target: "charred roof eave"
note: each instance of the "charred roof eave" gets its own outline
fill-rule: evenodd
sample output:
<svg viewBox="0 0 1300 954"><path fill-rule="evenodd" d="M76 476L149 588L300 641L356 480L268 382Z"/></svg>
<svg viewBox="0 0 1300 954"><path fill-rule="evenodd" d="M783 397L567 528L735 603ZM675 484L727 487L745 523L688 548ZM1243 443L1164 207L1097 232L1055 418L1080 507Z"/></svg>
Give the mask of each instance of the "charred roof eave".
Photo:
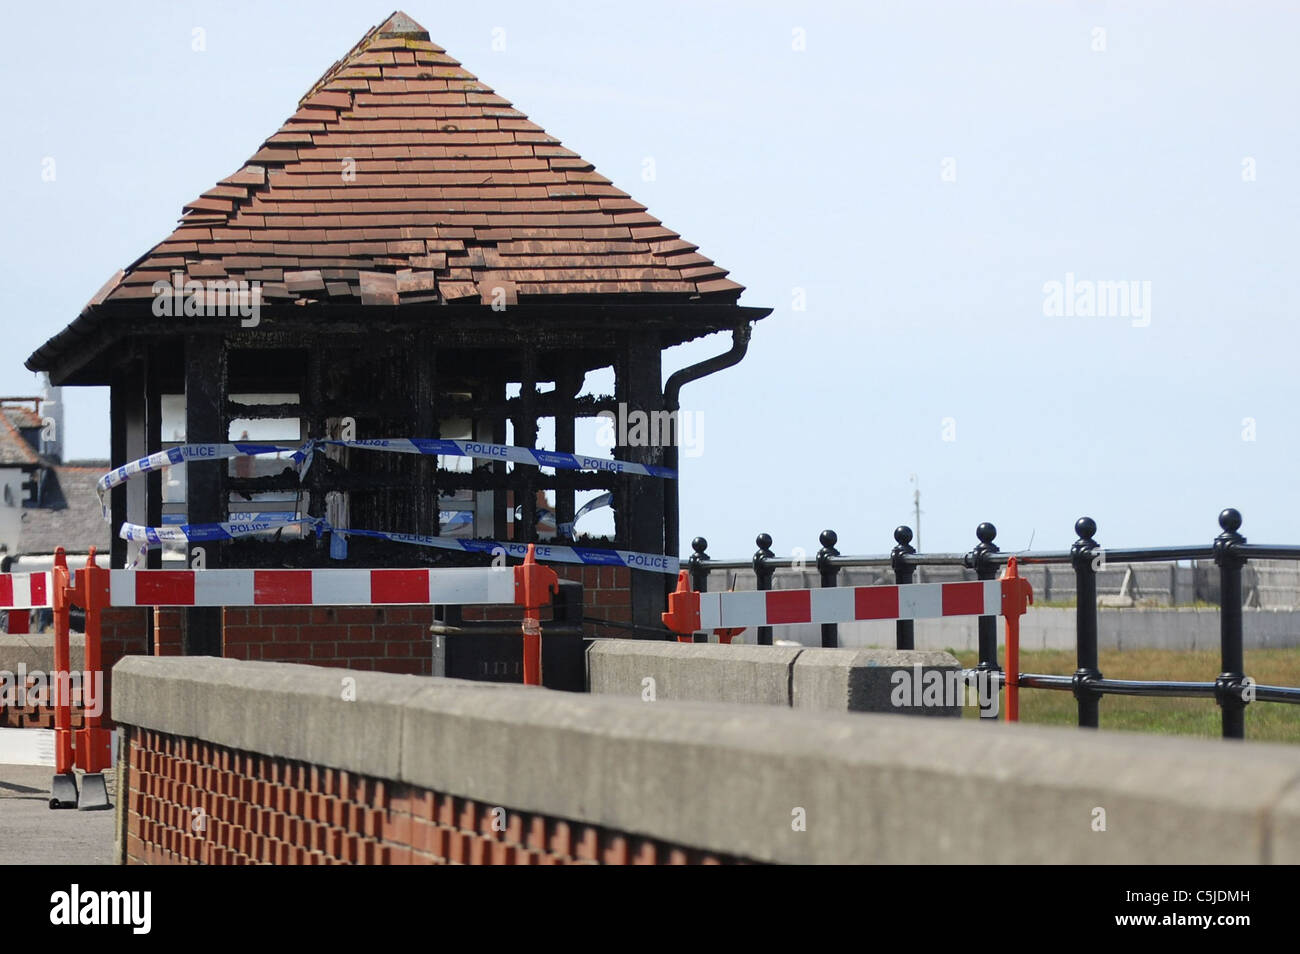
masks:
<svg viewBox="0 0 1300 954"><path fill-rule="evenodd" d="M663 332L662 346L666 348L770 316L772 309L726 302L682 301L669 302L596 299L577 301L536 299L498 311L476 301L450 304L424 303L392 306L320 302L309 304L264 304L258 329L242 330L237 318L159 318L138 302L110 302L88 305L74 321L31 354L24 365L30 370L48 372L54 385L107 386L125 343L133 338L177 339L200 330L223 334L235 345L253 341L258 335L277 331L338 336L370 336L380 329L408 329L421 324L455 321L445 329L450 333L516 329L522 334L550 329L570 331L625 330L658 326Z"/></svg>

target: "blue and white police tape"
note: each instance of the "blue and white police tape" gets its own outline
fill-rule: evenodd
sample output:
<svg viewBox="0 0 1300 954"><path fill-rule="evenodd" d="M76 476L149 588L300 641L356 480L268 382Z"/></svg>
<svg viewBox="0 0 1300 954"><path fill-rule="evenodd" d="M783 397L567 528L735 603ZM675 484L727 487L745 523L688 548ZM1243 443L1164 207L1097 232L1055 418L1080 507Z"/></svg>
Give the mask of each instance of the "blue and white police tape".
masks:
<svg viewBox="0 0 1300 954"><path fill-rule="evenodd" d="M119 538L129 541L158 545L166 543L209 542L267 533L290 527L312 528L319 531L328 529L328 524L321 518L305 518L285 521L267 520L232 521L228 522L191 524L156 527L148 527L124 522L119 532Z"/></svg>
<svg viewBox="0 0 1300 954"><path fill-rule="evenodd" d="M295 512L278 511L261 513L231 514L231 521L205 524L186 524L182 515L164 515L165 526L159 527L148 527L124 522L119 532L119 538L141 544L137 556L126 569L135 569L145 557L150 547L170 543L208 542L272 532L287 527L308 527L319 530L328 527L324 520L313 518L298 518Z"/></svg>
<svg viewBox="0 0 1300 954"><path fill-rule="evenodd" d="M440 529L447 529L468 525L472 525L474 518L474 511L462 510L456 511L440 511Z"/></svg>
<svg viewBox="0 0 1300 954"><path fill-rule="evenodd" d="M261 520L289 521L298 519L298 513L290 511L263 511L259 512L237 512L228 514L230 522L241 522ZM163 525L171 526L185 524L186 518L184 514L163 514Z"/></svg>
<svg viewBox="0 0 1300 954"><path fill-rule="evenodd" d="M612 506L613 498L613 493L606 493L592 499L585 504L576 512L572 521L560 524L558 528L562 535L573 538L576 524L583 516L597 509Z"/></svg>
<svg viewBox="0 0 1300 954"><path fill-rule="evenodd" d="M101 476L97 482L96 489L101 493L121 484L137 474L150 472L191 461L209 461L271 453L289 453L297 455L302 452L302 448L271 444L240 442L242 443L187 444L167 449L127 463Z"/></svg>
<svg viewBox="0 0 1300 954"><path fill-rule="evenodd" d="M273 453L289 453L296 470L301 474L310 468L317 446L328 446L435 456L454 456L503 461L564 470L582 470L675 479L678 473L670 468L613 459L474 441L431 439L321 440L312 439L298 447L247 442L180 445L127 463L101 476L95 486L102 499L104 493L137 475L193 461L211 461Z"/></svg>
<svg viewBox="0 0 1300 954"><path fill-rule="evenodd" d="M528 448L470 440L418 439L322 440L316 443L324 445L413 454L440 456L456 456L505 461L522 464L566 470L587 470L675 479L678 473L670 468L592 456Z"/></svg>
<svg viewBox="0 0 1300 954"><path fill-rule="evenodd" d="M602 548L552 545L540 542L536 544L536 559L544 561L604 566L618 566L676 575L679 569L679 561L676 557ZM506 541L462 539L345 528L332 528L332 533L343 536L358 536L414 545L491 555L502 552L507 556L522 559L527 555L528 544Z"/></svg>
<svg viewBox="0 0 1300 954"><path fill-rule="evenodd" d="M319 523L314 518L301 518L293 511L267 511L258 513L233 513L229 521L209 524L186 524L184 514L164 514L164 527L148 528L128 523L123 525L122 539L154 542L197 542L201 540L226 539L271 532L279 528ZM440 511L440 527L451 528L473 524L473 511ZM329 528L322 524L324 530Z"/></svg>
<svg viewBox="0 0 1300 954"><path fill-rule="evenodd" d="M333 527L324 518L305 518L293 521L257 521L196 524L162 527L146 527L125 522L118 534L122 539L148 544L207 542L271 532L284 527L300 526L331 535L331 557L342 560L346 555L345 546L335 546L351 535L419 546L490 555L502 554L523 559L527 552L527 544L508 541L466 539ZM611 549L538 543L535 554L539 560L587 565L619 566L675 575L680 567L677 557Z"/></svg>

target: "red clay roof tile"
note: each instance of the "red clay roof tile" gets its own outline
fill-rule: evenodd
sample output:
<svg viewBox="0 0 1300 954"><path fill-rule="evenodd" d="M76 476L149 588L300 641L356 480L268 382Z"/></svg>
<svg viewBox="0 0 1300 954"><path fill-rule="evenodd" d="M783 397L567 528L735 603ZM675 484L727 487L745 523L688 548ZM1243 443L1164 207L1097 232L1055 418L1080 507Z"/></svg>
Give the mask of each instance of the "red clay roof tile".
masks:
<svg viewBox="0 0 1300 954"><path fill-rule="evenodd" d="M494 288L505 288L509 305L532 296L646 294L734 303L743 286L622 191L450 57L408 15L398 12L369 33L310 89L286 123L237 171L185 207L182 225L99 294L99 300L146 297L151 283L183 267L187 278L276 279L263 288L267 298L354 300L382 306L417 300L478 298L490 304Z"/></svg>

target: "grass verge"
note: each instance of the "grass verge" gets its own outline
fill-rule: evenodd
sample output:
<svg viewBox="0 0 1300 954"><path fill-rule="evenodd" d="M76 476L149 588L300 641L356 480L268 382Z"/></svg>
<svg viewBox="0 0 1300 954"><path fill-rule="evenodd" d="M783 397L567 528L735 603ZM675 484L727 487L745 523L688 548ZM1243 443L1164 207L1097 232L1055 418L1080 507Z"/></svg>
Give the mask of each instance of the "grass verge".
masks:
<svg viewBox="0 0 1300 954"><path fill-rule="evenodd" d="M1221 738L1219 709L1212 699L1163 699L1105 695L1100 704L1101 729ZM1100 652L1099 667L1106 677L1141 680L1213 681L1221 668L1217 651L1136 650ZM1300 706L1266 702L1250 704L1246 714L1246 736L1248 740L1300 743ZM1021 721L1025 723L1070 726L1077 725L1077 707L1072 693L1046 690L1022 690L1020 694ZM1262 685L1300 686L1300 649L1249 650L1245 654L1246 673ZM1021 651L1021 672L1068 675L1077 667L1073 650ZM952 652L965 668L978 664L977 652ZM964 710L965 717L978 717L973 707ZM1000 647L999 661L1005 665L1005 647Z"/></svg>

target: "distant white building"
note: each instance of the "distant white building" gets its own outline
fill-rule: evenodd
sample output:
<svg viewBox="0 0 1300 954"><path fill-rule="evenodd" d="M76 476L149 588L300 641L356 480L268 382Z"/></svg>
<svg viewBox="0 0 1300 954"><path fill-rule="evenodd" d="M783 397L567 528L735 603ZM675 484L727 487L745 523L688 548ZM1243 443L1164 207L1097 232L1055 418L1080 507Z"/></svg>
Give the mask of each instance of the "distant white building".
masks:
<svg viewBox="0 0 1300 954"><path fill-rule="evenodd" d="M82 565L92 544L103 557L98 562L107 567L110 535L95 489L96 479L109 469L109 461L62 461L63 415L60 389L47 385L41 397L0 397L0 564L10 572L41 571L52 565L54 550L61 545L67 551L70 566Z"/></svg>

